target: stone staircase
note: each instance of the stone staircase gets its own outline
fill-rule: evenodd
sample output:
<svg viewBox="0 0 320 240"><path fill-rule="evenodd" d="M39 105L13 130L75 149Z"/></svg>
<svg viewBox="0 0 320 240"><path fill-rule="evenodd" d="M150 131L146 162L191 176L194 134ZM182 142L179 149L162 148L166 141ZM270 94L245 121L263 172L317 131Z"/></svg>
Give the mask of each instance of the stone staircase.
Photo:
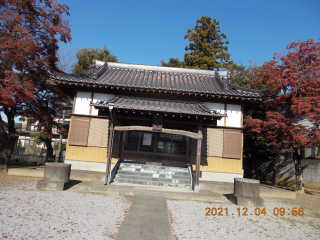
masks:
<svg viewBox="0 0 320 240"><path fill-rule="evenodd" d="M133 163L120 163L120 165L116 175L113 182L123 183L127 183L145 185L157 186L170 187L187 188L191 188L191 182L189 173L188 168L167 166L157 166L141 164Z"/></svg>

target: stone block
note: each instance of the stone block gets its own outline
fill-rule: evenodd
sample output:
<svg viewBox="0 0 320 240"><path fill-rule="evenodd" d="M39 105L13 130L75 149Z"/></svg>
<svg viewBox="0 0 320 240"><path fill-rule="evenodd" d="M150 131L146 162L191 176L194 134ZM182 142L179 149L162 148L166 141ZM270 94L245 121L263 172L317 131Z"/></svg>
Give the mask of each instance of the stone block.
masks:
<svg viewBox="0 0 320 240"><path fill-rule="evenodd" d="M259 197L245 197L237 196L233 194L231 194L230 197L230 201L238 206L249 207L264 207L265 205L265 200Z"/></svg>
<svg viewBox="0 0 320 240"><path fill-rule="evenodd" d="M260 187L260 181L258 180L243 178L235 178L234 181L234 195L244 197L259 197Z"/></svg>
<svg viewBox="0 0 320 240"><path fill-rule="evenodd" d="M258 180L242 178L235 178L234 181L234 189L233 194L230 195L230 201L235 204L239 206L250 207L264 207L265 203L264 199L263 199L259 197L260 189L260 181Z"/></svg>
<svg viewBox="0 0 320 240"><path fill-rule="evenodd" d="M63 182L58 182L50 181L42 179L37 182L37 189L41 190L56 191L63 191L71 187L73 183L71 182L73 181Z"/></svg>
<svg viewBox="0 0 320 240"><path fill-rule="evenodd" d="M43 179L38 181L37 184L37 188L40 190L63 191L71 187L72 186L72 182L70 180L71 164L59 163L46 163L45 166L44 177Z"/></svg>

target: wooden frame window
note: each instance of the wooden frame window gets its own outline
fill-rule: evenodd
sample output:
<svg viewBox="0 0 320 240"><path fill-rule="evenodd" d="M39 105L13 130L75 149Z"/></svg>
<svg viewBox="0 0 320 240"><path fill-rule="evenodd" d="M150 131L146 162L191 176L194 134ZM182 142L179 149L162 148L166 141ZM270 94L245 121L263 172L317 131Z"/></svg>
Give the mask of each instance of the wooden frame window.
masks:
<svg viewBox="0 0 320 240"><path fill-rule="evenodd" d="M241 159L242 149L242 133L238 130L232 130L216 129L208 128L207 135L207 145L208 143L207 154L209 156L213 156L217 157L226 158Z"/></svg>
<svg viewBox="0 0 320 240"><path fill-rule="evenodd" d="M222 157L224 158L228 158L241 159L242 147L242 133L234 131L230 131L226 130L224 132L223 149L223 153Z"/></svg>
<svg viewBox="0 0 320 240"><path fill-rule="evenodd" d="M99 119L93 118L90 120L90 124L88 138L88 146L103 147L107 147L108 145L108 128L109 124L108 120L104 119Z"/></svg>
<svg viewBox="0 0 320 240"><path fill-rule="evenodd" d="M89 118L79 117L71 117L71 126L69 136L69 145L80 146L88 146L103 147L107 147L108 141L108 120L104 119Z"/></svg>

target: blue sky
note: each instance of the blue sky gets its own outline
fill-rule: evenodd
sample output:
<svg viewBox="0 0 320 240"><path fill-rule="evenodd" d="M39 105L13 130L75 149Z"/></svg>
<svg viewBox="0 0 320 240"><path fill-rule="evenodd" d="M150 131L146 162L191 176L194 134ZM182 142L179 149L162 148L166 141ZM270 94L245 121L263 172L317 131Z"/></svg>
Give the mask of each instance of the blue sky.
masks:
<svg viewBox="0 0 320 240"><path fill-rule="evenodd" d="M70 14L69 21L71 25L72 40L71 44L74 49L88 48L102 48L104 43L112 54L118 56L119 62L140 64L157 65L164 58L166 62L171 57L177 57L182 61L185 52L184 48L188 44L188 40L183 40L188 28L194 28L197 19L204 15L220 21L221 32L225 33L230 44L228 45L232 60L239 64L241 63L247 65L251 59L258 64L272 59L274 53L283 51L288 44L294 41L312 39L319 41L320 7L320 1L316 0L268 0L210 1L168 0L158 1L127 1L119 0L115 1L103 0L59 0L70 7Z"/></svg>
<svg viewBox="0 0 320 240"><path fill-rule="evenodd" d="M261 64L272 59L274 53L283 51L288 44L294 41L312 39L319 42L320 34L320 0L306 0L302 1L292 0L227 0L223 1L211 0L202 1L178 0L147 1L101 0L59 0L70 7L69 21L71 25L72 35L71 47L76 50L83 48L102 48L105 44L112 54L117 56L120 62L128 63L154 65L160 64L161 59L167 61L171 57L177 57L182 60L185 53L185 46L188 45L188 40L184 40L184 36L189 28L194 28L196 20L204 16L208 16L219 21L221 32L226 34L230 44L228 45L232 60L239 64L247 65L251 59L254 63Z"/></svg>

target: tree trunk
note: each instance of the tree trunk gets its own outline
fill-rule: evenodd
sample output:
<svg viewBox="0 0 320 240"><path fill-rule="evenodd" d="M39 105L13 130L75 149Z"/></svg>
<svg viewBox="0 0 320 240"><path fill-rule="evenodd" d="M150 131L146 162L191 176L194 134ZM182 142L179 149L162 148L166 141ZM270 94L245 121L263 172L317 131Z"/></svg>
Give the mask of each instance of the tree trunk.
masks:
<svg viewBox="0 0 320 240"><path fill-rule="evenodd" d="M53 149L52 145L51 136L47 136L44 141L46 145L47 150L46 155L46 162L53 162L55 161L53 153Z"/></svg>
<svg viewBox="0 0 320 240"><path fill-rule="evenodd" d="M11 156L14 149L17 138L15 135L14 120L15 112L15 108L10 109L4 108L4 113L6 114L8 123L8 130L6 131L5 132L4 127L2 122L2 118L0 116L0 172L7 172L8 170L8 165L10 161Z"/></svg>
<svg viewBox="0 0 320 240"><path fill-rule="evenodd" d="M304 193L304 189L303 178L301 164L301 155L299 154L297 148L294 153L294 163L295 167L296 183L296 191L299 193Z"/></svg>
<svg viewBox="0 0 320 240"><path fill-rule="evenodd" d="M277 159L276 155L273 155L273 172L272 181L272 185L275 186L276 184L276 173Z"/></svg>

